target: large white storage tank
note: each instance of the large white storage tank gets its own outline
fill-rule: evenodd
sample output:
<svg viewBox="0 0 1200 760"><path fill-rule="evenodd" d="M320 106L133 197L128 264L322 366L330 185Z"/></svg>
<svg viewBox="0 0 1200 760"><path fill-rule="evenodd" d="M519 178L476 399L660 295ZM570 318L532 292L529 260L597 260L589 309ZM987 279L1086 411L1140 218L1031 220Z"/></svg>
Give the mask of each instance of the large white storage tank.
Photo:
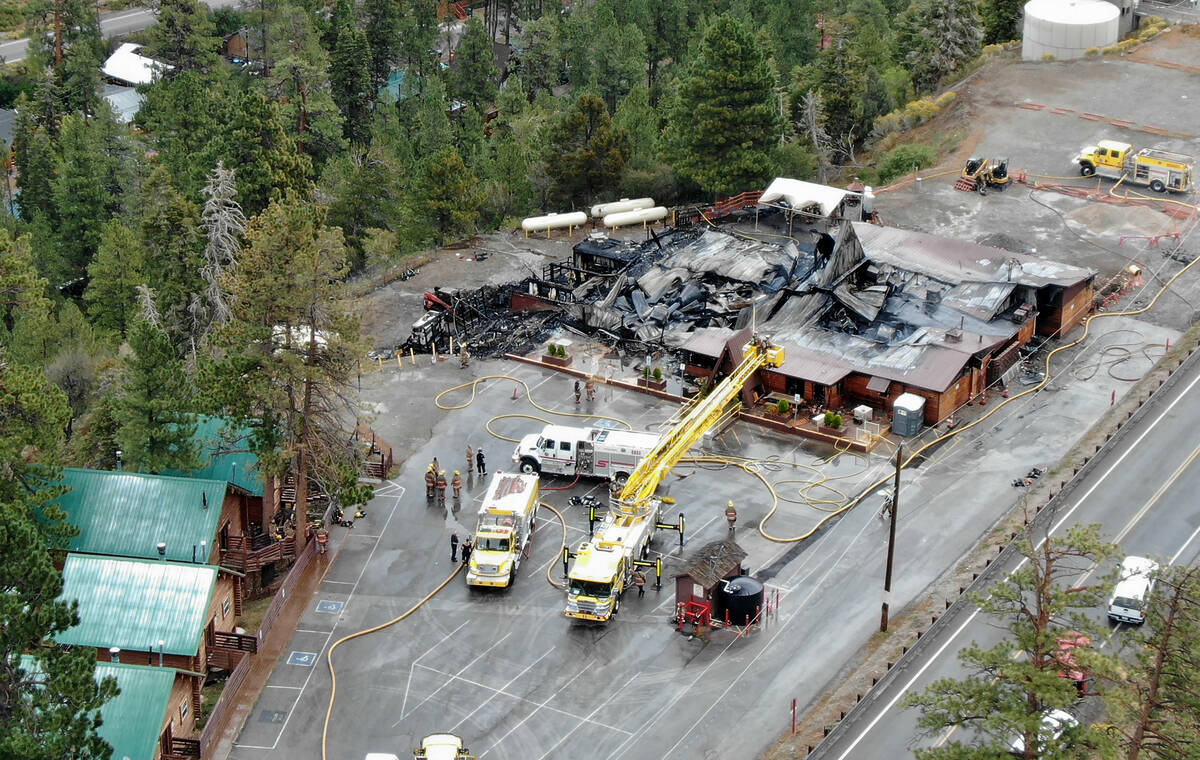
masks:
<svg viewBox="0 0 1200 760"><path fill-rule="evenodd" d="M1088 48L1101 48L1116 44L1119 38L1119 25L1120 9L1114 4L1100 0L1030 0L1024 7L1024 18L1022 56L1023 60L1041 60L1044 54L1052 54L1059 60L1082 58Z"/></svg>

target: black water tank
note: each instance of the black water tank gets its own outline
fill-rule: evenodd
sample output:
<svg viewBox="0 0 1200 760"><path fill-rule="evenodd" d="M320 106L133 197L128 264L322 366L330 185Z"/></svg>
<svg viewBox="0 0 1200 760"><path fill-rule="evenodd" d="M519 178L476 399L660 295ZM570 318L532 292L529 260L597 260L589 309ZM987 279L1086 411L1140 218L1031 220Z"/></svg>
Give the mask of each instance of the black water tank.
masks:
<svg viewBox="0 0 1200 760"><path fill-rule="evenodd" d="M721 605L728 613L728 618L731 625L745 626L755 621L756 615L760 614L763 603L764 593L763 584L754 578L747 576L739 576L718 587Z"/></svg>

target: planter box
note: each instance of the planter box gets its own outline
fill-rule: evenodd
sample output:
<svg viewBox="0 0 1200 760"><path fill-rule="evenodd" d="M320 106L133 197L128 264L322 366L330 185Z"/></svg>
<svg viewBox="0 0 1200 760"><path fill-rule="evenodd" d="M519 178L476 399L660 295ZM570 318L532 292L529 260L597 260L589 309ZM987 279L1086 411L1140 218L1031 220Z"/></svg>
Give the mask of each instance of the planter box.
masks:
<svg viewBox="0 0 1200 760"><path fill-rule="evenodd" d="M543 354L540 360L544 363L560 367L569 367L572 361L572 356L563 357L551 356L547 354Z"/></svg>
<svg viewBox="0 0 1200 760"><path fill-rule="evenodd" d="M822 425L818 425L818 431L827 435L840 437L844 436L846 432L844 427L835 428Z"/></svg>
<svg viewBox="0 0 1200 760"><path fill-rule="evenodd" d="M642 378L638 378L637 383L639 387L649 388L660 391L665 390L667 384L665 380L659 380Z"/></svg>

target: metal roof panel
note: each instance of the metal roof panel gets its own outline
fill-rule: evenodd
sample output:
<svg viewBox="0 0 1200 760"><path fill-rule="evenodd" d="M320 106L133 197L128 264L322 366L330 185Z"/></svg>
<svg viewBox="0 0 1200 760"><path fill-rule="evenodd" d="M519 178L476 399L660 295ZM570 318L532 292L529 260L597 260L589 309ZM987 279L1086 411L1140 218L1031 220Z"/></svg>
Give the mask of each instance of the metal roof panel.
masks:
<svg viewBox="0 0 1200 760"><path fill-rule="evenodd" d="M165 653L189 656L198 652L208 607L217 575L217 568L212 566L75 554L68 554L63 571L63 589L60 598L66 601L78 600L80 623L55 637L57 643L101 647L117 647L139 651L158 651L161 639Z"/></svg>
<svg viewBox="0 0 1200 760"><path fill-rule="evenodd" d="M191 473L169 470L165 474L201 479L221 480L230 483L255 496L263 496L263 480L258 470L258 457L249 450L249 439L253 432L249 427L233 428L228 419L198 414L196 418L196 429L192 439L196 444L203 466Z"/></svg>
<svg viewBox="0 0 1200 760"><path fill-rule="evenodd" d="M185 562L207 560L208 552L199 552L201 541L212 546L226 490L226 483L222 481L133 473L65 468L61 482L72 489L56 500L67 514L70 522L80 528L80 535L71 540L69 550L82 553L158 559L156 546L160 541L167 544L167 559Z"/></svg>

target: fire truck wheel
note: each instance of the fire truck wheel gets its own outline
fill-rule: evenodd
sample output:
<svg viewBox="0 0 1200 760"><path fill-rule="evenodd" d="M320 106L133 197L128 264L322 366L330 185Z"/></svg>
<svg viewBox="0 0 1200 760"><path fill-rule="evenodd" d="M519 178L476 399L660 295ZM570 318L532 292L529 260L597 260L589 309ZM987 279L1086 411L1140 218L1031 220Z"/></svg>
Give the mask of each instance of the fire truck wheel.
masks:
<svg viewBox="0 0 1200 760"><path fill-rule="evenodd" d="M540 474L540 471L536 461L527 458L521 460L520 467L520 471L524 474Z"/></svg>
<svg viewBox="0 0 1200 760"><path fill-rule="evenodd" d="M1080 174L1083 176L1091 176L1095 174L1095 167L1091 164L1087 163L1083 163L1080 167Z"/></svg>
<svg viewBox="0 0 1200 760"><path fill-rule="evenodd" d="M620 600L618 597L614 602L612 614L615 617L619 611L620 607Z"/></svg>
<svg viewBox="0 0 1200 760"><path fill-rule="evenodd" d="M1153 180L1150 184L1150 189L1156 192L1161 193L1165 192L1165 184L1160 180Z"/></svg>

